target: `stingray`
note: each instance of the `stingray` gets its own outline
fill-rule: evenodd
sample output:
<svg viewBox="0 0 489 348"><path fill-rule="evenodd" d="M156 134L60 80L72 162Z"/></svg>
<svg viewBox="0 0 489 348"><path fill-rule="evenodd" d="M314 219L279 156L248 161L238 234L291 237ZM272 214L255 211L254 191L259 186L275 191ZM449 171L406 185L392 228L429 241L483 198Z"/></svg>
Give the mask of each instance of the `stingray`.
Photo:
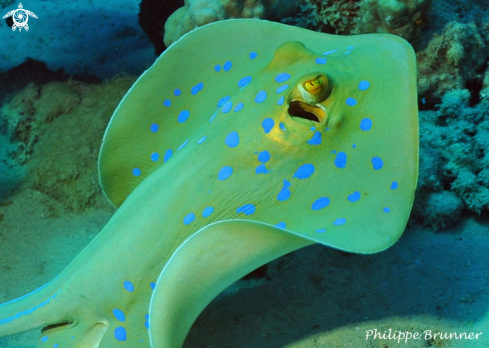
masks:
<svg viewBox="0 0 489 348"><path fill-rule="evenodd" d="M192 31L170 47L134 84L115 111L105 133L99 159L100 182L106 196L118 209L104 228L59 276L35 292L0 306L0 335L7 335L42 327L39 347L180 347L197 316L214 297L235 281L261 265L299 248L318 243L348 252L366 254L382 251L397 241L405 228L413 202L418 170L418 131L415 57L411 46L401 38L386 34L334 36L271 22L247 19L217 22Z"/></svg>

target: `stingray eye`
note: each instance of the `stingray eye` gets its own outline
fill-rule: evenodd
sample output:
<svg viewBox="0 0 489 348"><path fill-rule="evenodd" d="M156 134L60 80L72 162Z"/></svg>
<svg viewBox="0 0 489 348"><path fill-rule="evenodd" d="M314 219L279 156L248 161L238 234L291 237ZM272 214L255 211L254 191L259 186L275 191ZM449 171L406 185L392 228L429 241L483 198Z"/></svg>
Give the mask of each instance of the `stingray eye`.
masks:
<svg viewBox="0 0 489 348"><path fill-rule="evenodd" d="M323 73L318 72L308 74L299 79L295 87L289 96L289 105L288 112L295 120L304 119L320 123L327 123L327 112L325 108L321 103L327 99L330 95L333 87L333 82L328 76Z"/></svg>
<svg viewBox="0 0 489 348"><path fill-rule="evenodd" d="M312 94L316 94L320 92L324 88L327 83L327 81L326 76L322 75L320 75L315 78L311 80L304 82L303 86L305 90Z"/></svg>
<svg viewBox="0 0 489 348"><path fill-rule="evenodd" d="M333 85L332 81L327 75L323 74L312 74L305 77L297 86L304 101L313 105L319 103L321 103L328 98L331 93Z"/></svg>

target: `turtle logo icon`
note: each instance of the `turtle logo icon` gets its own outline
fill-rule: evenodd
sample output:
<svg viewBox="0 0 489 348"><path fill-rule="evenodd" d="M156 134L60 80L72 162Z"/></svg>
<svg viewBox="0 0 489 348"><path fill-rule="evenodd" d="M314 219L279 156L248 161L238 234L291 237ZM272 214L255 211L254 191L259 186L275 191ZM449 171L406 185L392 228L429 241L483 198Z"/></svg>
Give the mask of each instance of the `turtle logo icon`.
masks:
<svg viewBox="0 0 489 348"><path fill-rule="evenodd" d="M3 17L4 19L9 17L12 16L13 21L12 30L14 31L18 28L20 33L22 28L24 28L27 32L29 29L29 27L27 23L28 21L28 17L30 16L37 19L38 18L33 12L23 9L23 5L19 2L18 9L10 11L5 15Z"/></svg>

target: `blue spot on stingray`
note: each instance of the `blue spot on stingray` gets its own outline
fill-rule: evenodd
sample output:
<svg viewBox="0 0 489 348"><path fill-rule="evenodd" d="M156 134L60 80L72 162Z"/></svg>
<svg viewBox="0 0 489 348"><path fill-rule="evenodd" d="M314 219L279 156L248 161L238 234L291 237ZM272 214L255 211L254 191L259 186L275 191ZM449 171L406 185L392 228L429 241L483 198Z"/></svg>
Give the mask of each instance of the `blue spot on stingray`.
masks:
<svg viewBox="0 0 489 348"><path fill-rule="evenodd" d="M236 212L238 213L242 213L246 215L250 215L254 213L255 211L255 206L252 204L246 204L242 206L238 208L237 208Z"/></svg>
<svg viewBox="0 0 489 348"><path fill-rule="evenodd" d="M325 58L316 58L315 62L318 64L323 65L327 63L327 59Z"/></svg>
<svg viewBox="0 0 489 348"><path fill-rule="evenodd" d="M226 97L221 98L218 103L217 106L218 107L220 107L224 105L230 98L230 96L226 96Z"/></svg>
<svg viewBox="0 0 489 348"><path fill-rule="evenodd" d="M156 133L158 131L159 127L159 125L155 123L153 123L150 127L151 132Z"/></svg>
<svg viewBox="0 0 489 348"><path fill-rule="evenodd" d="M314 232L318 233L322 233L326 232L326 229L319 229Z"/></svg>
<svg viewBox="0 0 489 348"><path fill-rule="evenodd" d="M214 210L214 208L212 207L206 207L203 211L202 215L205 219L206 218L212 214Z"/></svg>
<svg viewBox="0 0 489 348"><path fill-rule="evenodd" d="M47 341L49 338L48 336L45 336L41 338L41 340L43 343Z"/></svg>
<svg viewBox="0 0 489 348"><path fill-rule="evenodd" d="M184 110L180 112L178 117L178 121L179 123L183 123L189 118L190 112L188 110Z"/></svg>
<svg viewBox="0 0 489 348"><path fill-rule="evenodd" d="M226 102L223 106L221 110L224 113L228 113L232 108L233 104L231 100L230 100Z"/></svg>
<svg viewBox="0 0 489 348"><path fill-rule="evenodd" d="M171 106L171 101L168 99L166 99L163 104L163 105L167 107Z"/></svg>
<svg viewBox="0 0 489 348"><path fill-rule="evenodd" d="M214 69L217 73L218 72L221 70L221 66L219 65L215 65Z"/></svg>
<svg viewBox="0 0 489 348"><path fill-rule="evenodd" d="M276 91L276 93L280 93L286 90L289 86L290 85L283 85L279 87L278 87Z"/></svg>
<svg viewBox="0 0 489 348"><path fill-rule="evenodd" d="M306 164L304 164L298 168L297 169L293 177L299 179L306 179L310 177L314 171L314 167L312 164L308 163Z"/></svg>
<svg viewBox="0 0 489 348"><path fill-rule="evenodd" d="M141 170L139 168L135 168L132 170L132 174L135 176L140 176L141 174Z"/></svg>
<svg viewBox="0 0 489 348"><path fill-rule="evenodd" d="M130 292L134 291L134 286L132 282L130 281L124 281L123 285L126 290Z"/></svg>
<svg viewBox="0 0 489 348"><path fill-rule="evenodd" d="M356 148L356 145L354 144L351 145L353 146L351 147Z"/></svg>
<svg viewBox="0 0 489 348"><path fill-rule="evenodd" d="M215 112L211 118L209 122L209 123L213 121L213 120L217 114L217 112Z"/></svg>
<svg viewBox="0 0 489 348"><path fill-rule="evenodd" d="M114 307L113 311L112 311L116 319L122 322L124 322L126 319L124 314L122 310L115 308Z"/></svg>
<svg viewBox="0 0 489 348"><path fill-rule="evenodd" d="M174 95L177 96L179 96L181 94L181 90L179 89L175 89L174 91Z"/></svg>
<svg viewBox="0 0 489 348"><path fill-rule="evenodd" d="M114 334L115 338L120 341L126 341L127 337L126 330L122 327L117 327L116 329L115 327Z"/></svg>
<svg viewBox="0 0 489 348"><path fill-rule="evenodd" d="M390 187L390 188L394 190L398 188L398 183L395 181L393 181Z"/></svg>
<svg viewBox="0 0 489 348"><path fill-rule="evenodd" d="M58 348L59 347L59 343L58 345L57 343L53 345L53 348Z"/></svg>
<svg viewBox="0 0 489 348"><path fill-rule="evenodd" d="M361 82L360 80L359 86L359 90L363 91L369 88L370 87L370 83L368 81L362 80Z"/></svg>
<svg viewBox="0 0 489 348"><path fill-rule="evenodd" d="M363 120L362 118L360 125L360 129L364 131L369 131L371 129L372 125L372 120L368 118L364 118Z"/></svg>
<svg viewBox="0 0 489 348"><path fill-rule="evenodd" d="M279 105L283 105L284 101L284 97L282 97L284 96L280 97L277 103Z"/></svg>
<svg viewBox="0 0 489 348"><path fill-rule="evenodd" d="M291 185L291 183L284 179L283 186L282 190L281 190L277 196L277 200L282 201L284 201L290 198L291 193L289 189L288 189Z"/></svg>
<svg viewBox="0 0 489 348"><path fill-rule="evenodd" d="M346 55L347 55L351 53L351 51L348 51L343 54Z"/></svg>
<svg viewBox="0 0 489 348"><path fill-rule="evenodd" d="M260 165L256 167L255 172L257 174L266 174L270 172L266 169L266 168L265 164L260 164Z"/></svg>
<svg viewBox="0 0 489 348"><path fill-rule="evenodd" d="M340 218L336 219L333 223L333 225L342 225L346 223L346 219L344 218Z"/></svg>
<svg viewBox="0 0 489 348"><path fill-rule="evenodd" d="M381 158L377 157L373 157L371 160L371 161L373 165L374 170L380 170L383 166L383 162Z"/></svg>
<svg viewBox="0 0 489 348"><path fill-rule="evenodd" d="M337 52L336 48L335 50L332 50L324 52L322 55L327 55L331 54L335 52Z"/></svg>
<svg viewBox="0 0 489 348"><path fill-rule="evenodd" d="M346 153L342 152L338 152L336 155L336 157L334 163L337 168L345 168L347 163L347 157Z"/></svg>
<svg viewBox="0 0 489 348"><path fill-rule="evenodd" d="M145 319L148 320L149 320L149 314L145 314Z"/></svg>
<svg viewBox="0 0 489 348"><path fill-rule="evenodd" d="M149 329L149 321L147 321L143 324L145 324L145 328L148 329Z"/></svg>
<svg viewBox="0 0 489 348"><path fill-rule="evenodd" d="M321 197L314 202L311 207L312 210L318 210L322 209L326 207L330 204L330 199L327 197Z"/></svg>
<svg viewBox="0 0 489 348"><path fill-rule="evenodd" d="M336 152L336 150L332 150L332 153L335 154Z"/></svg>
<svg viewBox="0 0 489 348"><path fill-rule="evenodd" d="M351 45L346 48L350 50L351 50L355 47L352 45Z"/></svg>
<svg viewBox="0 0 489 348"><path fill-rule="evenodd" d="M199 83L191 88L191 93L192 95L196 95L198 92L202 90L204 86L202 82Z"/></svg>
<svg viewBox="0 0 489 348"><path fill-rule="evenodd" d="M357 100L351 97L348 97L346 100L346 104L350 106L355 106L357 104Z"/></svg>
<svg viewBox="0 0 489 348"><path fill-rule="evenodd" d="M153 291L154 290L156 286L157 285L153 282L150 283L150 287Z"/></svg>
<svg viewBox="0 0 489 348"><path fill-rule="evenodd" d="M188 141L187 139L177 150L177 151L181 149L187 145Z"/></svg>
<svg viewBox="0 0 489 348"><path fill-rule="evenodd" d="M248 76L241 78L238 83L238 87L244 87L251 82L252 78L251 76Z"/></svg>
<svg viewBox="0 0 489 348"><path fill-rule="evenodd" d="M255 98L255 102L257 103L261 103L266 100L267 96L267 95L266 91L262 90L263 91L258 92Z"/></svg>
<svg viewBox="0 0 489 348"><path fill-rule="evenodd" d="M239 103L238 103L234 109L234 112L237 112L241 110L244 106L245 105L241 102Z"/></svg>
<svg viewBox="0 0 489 348"><path fill-rule="evenodd" d="M311 127L310 129L311 131L315 131L316 127Z"/></svg>
<svg viewBox="0 0 489 348"><path fill-rule="evenodd" d="M195 220L195 215L194 213L190 213L188 214L184 217L183 222L186 225L188 225Z"/></svg>
<svg viewBox="0 0 489 348"><path fill-rule="evenodd" d="M287 80L291 77L291 75L287 73L281 73L277 75L275 79L276 82L281 83Z"/></svg>
<svg viewBox="0 0 489 348"><path fill-rule="evenodd" d="M223 69L224 71L228 71L230 70L232 66L232 62L230 61L226 61L223 65Z"/></svg>
<svg viewBox="0 0 489 348"><path fill-rule="evenodd" d="M159 154L157 152L153 152L155 153L152 153L150 157L153 162L156 162L159 158Z"/></svg>
<svg viewBox="0 0 489 348"><path fill-rule="evenodd" d="M314 169L314 165L310 164L305 164L301 166L297 169L297 170L293 176L294 177L300 179L306 179L310 177L314 172L315 168Z"/></svg>
<svg viewBox="0 0 489 348"><path fill-rule="evenodd" d="M263 151L258 154L258 160L263 163L265 163L269 161L270 159L270 155L268 151Z"/></svg>
<svg viewBox="0 0 489 348"><path fill-rule="evenodd" d="M225 144L232 148L232 147L236 147L239 143L239 136L237 132L235 131L231 131L227 136L225 140Z"/></svg>
<svg viewBox="0 0 489 348"><path fill-rule="evenodd" d="M206 140L207 136L205 136L203 137L198 140L198 144L200 144L204 142Z"/></svg>
<svg viewBox="0 0 489 348"><path fill-rule="evenodd" d="M382 210L386 213L389 213L390 212L390 208L386 207Z"/></svg>
<svg viewBox="0 0 489 348"><path fill-rule="evenodd" d="M164 162L168 161L171 157L173 153L172 149L168 149L165 153L164 158Z"/></svg>
<svg viewBox="0 0 489 348"><path fill-rule="evenodd" d="M360 198L360 192L356 191L354 192L348 196L348 200L351 202L355 202L359 200Z"/></svg>
<svg viewBox="0 0 489 348"><path fill-rule="evenodd" d="M233 172L233 171L232 167L228 166L223 166L225 167L222 167L218 174L218 180L226 180Z"/></svg>
<svg viewBox="0 0 489 348"><path fill-rule="evenodd" d="M285 125L282 123L279 124L280 129L283 129L281 130L286 131Z"/></svg>
<svg viewBox="0 0 489 348"><path fill-rule="evenodd" d="M313 136L313 138L306 142L311 145L320 145L322 140L321 136L321 132L317 131L318 132L315 132Z"/></svg>
<svg viewBox="0 0 489 348"><path fill-rule="evenodd" d="M285 229L286 227L286 223L284 222L280 222L278 223L274 226L281 228L281 229Z"/></svg>
<svg viewBox="0 0 489 348"><path fill-rule="evenodd" d="M270 118L266 118L262 123L262 128L263 126L264 131L266 134L269 133L274 126L274 120Z"/></svg>
<svg viewBox="0 0 489 348"><path fill-rule="evenodd" d="M253 51L249 54L250 59L255 59L257 57L257 53Z"/></svg>

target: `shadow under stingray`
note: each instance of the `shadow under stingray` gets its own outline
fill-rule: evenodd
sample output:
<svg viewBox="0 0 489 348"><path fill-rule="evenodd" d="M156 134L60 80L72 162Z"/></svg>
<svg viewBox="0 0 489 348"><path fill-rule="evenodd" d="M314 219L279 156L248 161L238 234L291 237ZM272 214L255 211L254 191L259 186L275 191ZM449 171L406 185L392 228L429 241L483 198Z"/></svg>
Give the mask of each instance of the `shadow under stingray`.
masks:
<svg viewBox="0 0 489 348"><path fill-rule="evenodd" d="M310 246L287 255L271 263L268 272L269 280L264 281L262 285L214 300L199 317L187 337L184 348L207 347L271 348L282 347L316 334L344 326L369 321L383 321L388 328L391 317L409 318L414 321L413 316L430 316L456 322L463 328L466 322L476 322L484 317L488 307L489 221L470 217L454 228L440 233L435 233L417 226L408 229L397 243L386 251L371 256L348 254L319 245ZM363 331L358 334L365 341L365 335ZM466 327L465 331L474 331Z"/></svg>

